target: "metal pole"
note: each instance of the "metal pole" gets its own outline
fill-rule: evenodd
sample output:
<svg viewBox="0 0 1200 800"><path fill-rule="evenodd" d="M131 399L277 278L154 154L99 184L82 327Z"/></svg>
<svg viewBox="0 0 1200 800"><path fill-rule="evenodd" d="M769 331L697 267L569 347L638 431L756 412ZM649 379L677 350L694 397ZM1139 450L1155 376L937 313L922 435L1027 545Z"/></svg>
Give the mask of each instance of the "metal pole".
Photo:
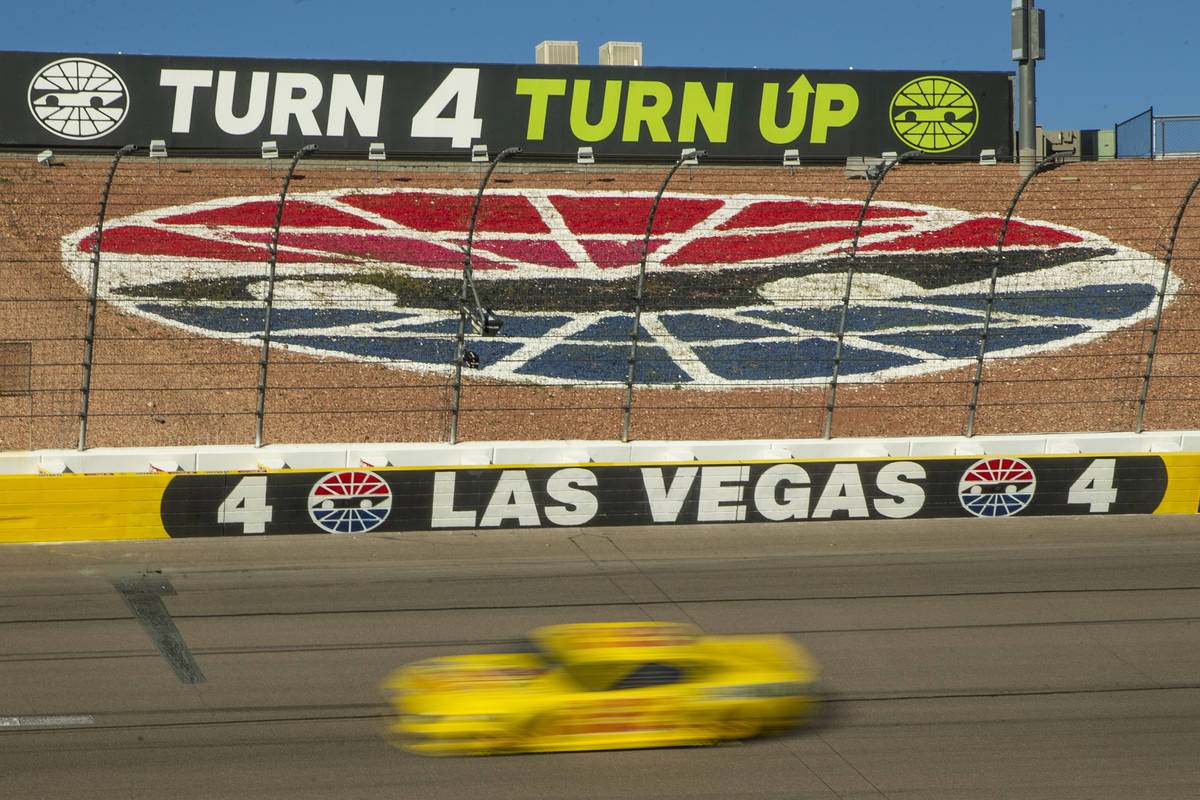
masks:
<svg viewBox="0 0 1200 800"><path fill-rule="evenodd" d="M833 415L844 345L845 333L852 290L852 285L858 245L864 220L870 204L877 189L893 166L921 155L918 151L906 151L892 161L868 168L868 175L872 180L868 194L860 210L852 242L849 265L847 270L832 373L831 377L829 398L826 405L825 438L831 438Z"/></svg>
<svg viewBox="0 0 1200 800"><path fill-rule="evenodd" d="M657 193L650 209L641 249L641 256L635 294L635 304L627 378L625 402L623 406L622 441L629 442L632 403L640 324L644 295L644 287L648 253L652 228L660 201L672 177L685 162L695 160L707 153L702 150L684 150L666 175Z"/></svg>
<svg viewBox="0 0 1200 800"><path fill-rule="evenodd" d="M1006 213L999 237L991 274L989 291L987 297L987 304L978 353L976 359L976 368L972 383L972 394L969 406L968 422L966 435L970 437L974 435L974 427L986 348L995 301L999 270L1003 257L1003 247L1014 211L1020 197L1032 178L1041 172L1047 164L1059 157L1059 153L1052 153L1038 162L1030 173L1026 175L1014 194Z"/></svg>
<svg viewBox="0 0 1200 800"><path fill-rule="evenodd" d="M1158 294L1156 312L1151 332L1151 339L1147 355L1147 360L1139 403L1139 408L1135 428L1136 434L1143 431L1144 414L1148 396L1148 391L1165 302L1165 297L1176 240L1183 216L1190 201L1200 182L1200 176L1191 185L1182 202L1176 216L1164 261L1164 267Z"/></svg>
<svg viewBox="0 0 1200 800"><path fill-rule="evenodd" d="M1031 60L1020 62L1018 69L1019 100L1019 140L1018 151L1021 175L1027 177L1034 175L1036 155L1036 123L1035 62Z"/></svg>
<svg viewBox="0 0 1200 800"><path fill-rule="evenodd" d="M461 407L462 369L466 355L465 335L468 322L482 335L493 335L498 329L498 323L488 310L483 308L473 280L472 252L474 235L483 194L493 172L502 160L521 151L521 147L515 146L501 150L482 175L472 209L463 264L463 278L459 295L459 322L456 337L456 352L449 437L450 444L457 443L459 418Z"/></svg>
<svg viewBox="0 0 1200 800"><path fill-rule="evenodd" d="M462 370L466 352L465 345L465 334L467 323L467 285L464 279L459 296L459 319L456 337L456 352L449 436L449 442L453 444L457 443L459 415L460 411L462 378Z"/></svg>
<svg viewBox="0 0 1200 800"><path fill-rule="evenodd" d="M473 279L472 249L478 214L485 188L493 172L503 159L522 151L521 146L514 146L502 150L491 163L483 175L473 204L471 217L469 225L467 246L464 261L463 282L465 287L469 287L474 304L474 309L477 313L479 318L472 321L478 323L479 332L484 333L483 329L486 315L479 299Z"/></svg>
<svg viewBox="0 0 1200 800"><path fill-rule="evenodd" d="M84 343L84 356L82 364L81 403L79 415L79 428L77 448L81 450L85 449L87 431L94 348L95 327L98 305L98 288L103 227L110 191L117 167L122 157L137 149L137 145L127 144L117 151L110 165L103 191L98 216L96 235L92 248L91 271L89 287L89 302Z"/></svg>
<svg viewBox="0 0 1200 800"><path fill-rule="evenodd" d="M308 144L296 151L285 174L279 199L271 239L269 243L268 274L267 288L264 303L264 324L260 362L256 416L255 447L262 447L266 391L271 335L271 325L276 273L278 241L284 207L288 188L299 160L305 155L317 149L317 144Z"/></svg>
<svg viewBox="0 0 1200 800"><path fill-rule="evenodd" d="M1021 174L1026 177L1034 173L1036 156L1036 86L1035 73L1036 61L1044 58L1044 12L1034 8L1033 0L1011 0L1012 60L1019 62L1018 71L1019 102L1018 115L1019 134L1018 153Z"/></svg>

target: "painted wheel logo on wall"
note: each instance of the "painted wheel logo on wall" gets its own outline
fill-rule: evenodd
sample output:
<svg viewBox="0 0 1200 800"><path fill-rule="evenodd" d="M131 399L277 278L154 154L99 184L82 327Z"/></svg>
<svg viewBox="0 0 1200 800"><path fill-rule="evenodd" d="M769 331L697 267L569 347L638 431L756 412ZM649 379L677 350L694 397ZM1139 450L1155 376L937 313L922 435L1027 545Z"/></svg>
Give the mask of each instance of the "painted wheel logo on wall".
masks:
<svg viewBox="0 0 1200 800"><path fill-rule="evenodd" d="M373 472L355 470L327 474L315 483L308 496L308 509L311 520L320 528L331 533L363 533L375 529L386 520L391 509L392 493L386 482Z"/></svg>
<svg viewBox="0 0 1200 800"><path fill-rule="evenodd" d="M1021 459L1009 457L994 457L980 460L967 469L960 480L958 490L960 502L968 512L978 517L996 518L1014 515L1025 509L1033 499L1036 487L1036 477L1030 465Z"/></svg>
<svg viewBox="0 0 1200 800"><path fill-rule="evenodd" d="M850 250L861 207L859 201L772 195L672 194L663 196L651 235L635 382L652 387L800 386L825 384L833 373ZM474 193L467 190L346 189L289 195L280 236L271 326L274 346L446 375L454 372L462 262ZM496 380L553 384L623 384L628 374L633 291L652 194L506 188L487 191L472 248L480 299L505 320L499 336L468 341L479 360L478 376ZM972 365L979 351L1001 218L927 205L873 202L859 238L839 371L842 382L878 382ZM277 197L229 197L186 206L156 209L105 222L99 296L123 309L194 333L262 346L267 248L276 211ZM986 345L987 359L1019 357L1086 343L1152 315L1164 267L1152 257L1089 232L1048 223L1014 219L1008 229ZM62 239L64 264L81 287L89 286L94 229L85 228ZM1169 275L1168 300L1181 283Z"/></svg>
<svg viewBox="0 0 1200 800"><path fill-rule="evenodd" d="M926 76L909 81L892 97L890 118L893 130L904 143L917 150L933 153L946 152L960 147L970 139L978 124L978 104L968 89L956 80L938 76Z"/></svg>
<svg viewBox="0 0 1200 800"><path fill-rule="evenodd" d="M129 109L128 91L122 77L105 65L92 59L73 57L52 62L41 69L30 82L28 90L29 108L42 127L63 138L82 141L102 137L118 127L125 118Z"/></svg>

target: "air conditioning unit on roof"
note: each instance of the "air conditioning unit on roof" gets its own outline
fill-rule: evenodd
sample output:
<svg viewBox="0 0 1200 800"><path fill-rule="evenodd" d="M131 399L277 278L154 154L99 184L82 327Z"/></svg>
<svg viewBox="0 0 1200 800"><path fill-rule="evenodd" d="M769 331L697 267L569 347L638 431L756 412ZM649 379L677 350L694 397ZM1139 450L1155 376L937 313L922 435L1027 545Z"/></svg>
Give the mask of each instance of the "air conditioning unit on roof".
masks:
<svg viewBox="0 0 1200 800"><path fill-rule="evenodd" d="M566 64L575 65L579 64L579 49L577 41L556 41L546 40L537 45L535 49L535 64Z"/></svg>
<svg viewBox="0 0 1200 800"><path fill-rule="evenodd" d="M643 66L643 46L641 42L621 42L611 41L599 46L599 64L613 66Z"/></svg>

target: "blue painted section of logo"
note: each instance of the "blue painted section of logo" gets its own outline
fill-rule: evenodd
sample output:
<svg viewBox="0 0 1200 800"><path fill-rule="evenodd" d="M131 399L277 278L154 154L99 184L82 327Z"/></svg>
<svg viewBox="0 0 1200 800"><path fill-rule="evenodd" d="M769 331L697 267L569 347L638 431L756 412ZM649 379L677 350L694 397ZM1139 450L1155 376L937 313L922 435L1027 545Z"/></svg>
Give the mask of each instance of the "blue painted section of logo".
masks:
<svg viewBox="0 0 1200 800"><path fill-rule="evenodd" d="M559 344L530 359L513 371L520 375L540 376L582 382L597 381L615 383L624 382L628 376L629 344L622 347L585 344ZM693 380L668 354L661 346L641 346L639 350L634 376L636 382L662 384L684 384Z"/></svg>
<svg viewBox="0 0 1200 800"><path fill-rule="evenodd" d="M761 306L738 309L646 313L638 330L639 350L635 382L663 385L718 381L743 382L818 380L832 375L842 309L839 302L821 305ZM851 378L938 360L975 358L979 353L987 302L981 293L907 295L884 301L858 301L847 310L840 374ZM506 313L500 337L482 338L468 333L469 345L486 369L524 350L528 355L510 366L513 375L576 382L623 382L627 379L633 315L619 312L600 313L582 327L570 313ZM275 309L271 313L275 341L331 354L445 367L457 357L458 314L451 312L324 307ZM1154 286L1135 282L1013 293L997 297L989 328L985 353L1000 353L1048 345L1087 333L1089 326L1072 320L1121 320L1145 311L1157 296ZM262 305L235 303L139 302L139 310L182 324L225 334L252 336L262 331ZM647 325L656 321L658 336Z"/></svg>
<svg viewBox="0 0 1200 800"><path fill-rule="evenodd" d="M997 295L993 313L1104 320L1124 319L1141 311L1155 299L1156 287L1143 283L1125 284L1098 284L1064 290L1038 290ZM986 310L986 294L968 294L897 298L922 303L934 302L944 305L981 310Z"/></svg>
<svg viewBox="0 0 1200 800"><path fill-rule="evenodd" d="M336 508L330 509L312 508L311 514L315 522L320 526L333 533L362 533L373 529L382 523L387 516L390 509L380 511L368 508Z"/></svg>
<svg viewBox="0 0 1200 800"><path fill-rule="evenodd" d="M1012 494L986 494L971 496L964 495L961 499L965 508L976 516L994 518L1010 516L1024 509L1032 501L1033 493L1014 493Z"/></svg>
<svg viewBox="0 0 1200 800"><path fill-rule="evenodd" d="M429 338L423 337L382 336L377 334L372 336L361 336L299 335L275 337L275 341L322 351L345 354L389 361L401 360L443 365L452 364L457 356L457 344L454 337ZM470 348L485 362L496 362L512 354L520 347L519 343L496 339L471 340Z"/></svg>
<svg viewBox="0 0 1200 800"><path fill-rule="evenodd" d="M832 374L837 351L836 342L828 339L807 337L791 341L750 342L721 346L703 346L694 348L704 365L716 375L727 380L750 380L757 381L783 378L790 380L822 377ZM906 355L843 345L840 373L847 375L867 373L919 363L920 359Z"/></svg>

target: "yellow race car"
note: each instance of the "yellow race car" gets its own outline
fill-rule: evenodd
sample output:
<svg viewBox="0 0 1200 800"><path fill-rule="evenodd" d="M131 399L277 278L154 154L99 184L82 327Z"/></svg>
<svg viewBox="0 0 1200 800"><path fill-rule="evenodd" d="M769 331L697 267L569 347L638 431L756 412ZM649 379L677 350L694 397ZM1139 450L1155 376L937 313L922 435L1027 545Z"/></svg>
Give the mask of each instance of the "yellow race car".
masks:
<svg viewBox="0 0 1200 800"><path fill-rule="evenodd" d="M415 662L392 673L381 687L392 705L387 734L395 744L424 755L467 755L705 745L777 732L797 724L815 712L817 670L810 656L784 636L709 636L684 623L572 623L540 628L531 633L532 652L452 656Z"/></svg>

